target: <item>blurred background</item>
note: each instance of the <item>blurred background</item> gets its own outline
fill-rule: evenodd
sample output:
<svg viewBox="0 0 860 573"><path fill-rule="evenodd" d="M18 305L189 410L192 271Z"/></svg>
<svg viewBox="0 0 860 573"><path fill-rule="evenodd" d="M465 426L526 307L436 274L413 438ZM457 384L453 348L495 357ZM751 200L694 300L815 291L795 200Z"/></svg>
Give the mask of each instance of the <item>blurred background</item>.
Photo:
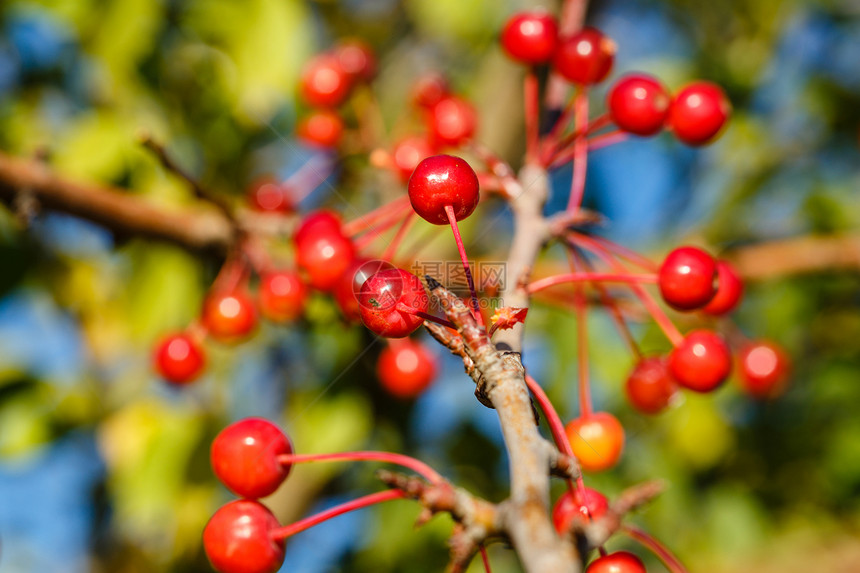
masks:
<svg viewBox="0 0 860 573"><path fill-rule="evenodd" d="M380 390L373 371L381 344L362 328L343 326L331 301L315 296L303 322L288 328L263 324L257 336L236 348L209 344L210 368L197 384L180 390L168 387L151 371L151 349L158 336L192 321L221 261L164 244L116 235L69 215L39 212L25 228L12 209L0 208L0 573L208 571L199 536L210 514L231 496L215 480L207 463L210 440L230 421L248 415L265 416L284 426L300 453L379 448L414 454L463 487L496 501L506 496L507 470L496 415L472 399L473 388L457 360L431 344L441 366L437 382L415 401L399 401ZM379 54L380 71L374 87L388 130L403 134L410 84L424 70L443 70L481 112L479 139L518 166L522 156L521 69L506 59L497 45L498 31L509 14L527 5L509 0L33 0L0 2L0 151L17 156L46 156L50 166L71 179L114 184L166 207L192 204L193 194L138 144L141 131L153 133L197 178L238 197L249 180L262 171L288 175L316 153L291 136L303 106L296 99L297 78L307 58L345 36L364 38ZM667 135L623 143L592 154L586 201L608 217L605 235L658 258L682 241L709 244L715 253L788 237L855 236L860 232L860 58L860 5L851 0L773 0L706 2L686 0L594 0L587 19L618 42L614 78L628 70L649 71L674 89L699 76L724 85L735 108L732 124L716 145L692 151ZM712 396L690 396L660 416L646 417L629 408L620 389L633 361L605 313L590 313L595 404L620 416L629 437L621 466L586 482L611 496L640 481L661 477L670 485L663 496L631 519L677 552L693 572L859 571L860 565L860 280L856 268L825 268L751 282L736 322L746 335L778 341L795 362L789 390L779 401L756 403L731 384ZM451 521L441 516L419 530L412 527L419 508L408 502L394 502L329 521L290 540L283 572L443 570ZM546 387L565 420L576 414L575 321L571 313L539 305L530 314L525 360L529 369ZM285 521L379 488L371 463L298 467L267 504ZM397 184L374 175L365 157L353 152L338 162L337 194L324 184L302 203L361 213ZM472 257L504 258L511 224L501 205L490 204L465 231ZM665 351L669 344L646 322L635 330L647 351ZM514 555L500 545L489 550L495 572L519 571ZM456 257L452 242L440 240L427 252L430 257ZM563 169L551 210L566 202ZM602 110L603 92L597 89L592 104ZM633 547L619 538L609 548Z"/></svg>

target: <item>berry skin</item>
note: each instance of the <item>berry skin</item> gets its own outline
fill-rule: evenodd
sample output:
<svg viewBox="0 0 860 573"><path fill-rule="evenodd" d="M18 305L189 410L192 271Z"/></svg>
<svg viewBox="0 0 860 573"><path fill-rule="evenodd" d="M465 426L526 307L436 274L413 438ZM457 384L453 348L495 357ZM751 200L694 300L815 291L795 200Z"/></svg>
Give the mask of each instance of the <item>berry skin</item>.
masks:
<svg viewBox="0 0 860 573"><path fill-rule="evenodd" d="M676 94L670 106L667 123L678 139L687 144L697 146L709 143L716 138L731 115L731 105L722 89L715 84L705 81L698 81L687 85Z"/></svg>
<svg viewBox="0 0 860 573"><path fill-rule="evenodd" d="M343 121L337 113L328 109L321 109L313 112L302 120L298 125L296 129L297 134L300 139L309 144L327 148L332 148L337 147L341 140L344 132L344 125Z"/></svg>
<svg viewBox="0 0 860 573"><path fill-rule="evenodd" d="M662 130L668 111L671 99L667 91L657 79L645 74L634 74L623 77L610 89L607 98L607 107L612 121L622 130L639 136L652 136Z"/></svg>
<svg viewBox="0 0 860 573"><path fill-rule="evenodd" d="M288 438L277 426L262 418L248 418L238 421L223 429L211 444L210 457L214 473L225 486L240 497L255 499L272 494L290 473L291 465L279 463L277 456L292 453L293 449Z"/></svg>
<svg viewBox="0 0 860 573"><path fill-rule="evenodd" d="M618 551L598 558L591 563L586 569L586 573L647 573L646 569L642 561L632 553L624 551Z"/></svg>
<svg viewBox="0 0 860 573"><path fill-rule="evenodd" d="M355 258L355 247L352 241L338 232L333 232L329 229L310 234L296 245L296 264L307 273L310 285L319 290L328 291L334 288L338 280Z"/></svg>
<svg viewBox="0 0 860 573"><path fill-rule="evenodd" d="M669 373L666 357L650 357L642 359L638 362L626 380L625 389L629 401L638 411L648 414L654 414L659 412L667 406L677 391L677 385Z"/></svg>
<svg viewBox="0 0 860 573"><path fill-rule="evenodd" d="M289 213L293 211L294 207L293 203L287 191L274 177L266 176L256 180L248 187L247 194L248 199L251 204L256 210L264 212L280 212Z"/></svg>
<svg viewBox="0 0 860 573"><path fill-rule="evenodd" d="M289 271L271 271L263 274L260 278L258 297L259 306L261 314L269 320L280 323L293 321L302 315L308 296L308 289L297 273Z"/></svg>
<svg viewBox="0 0 860 573"><path fill-rule="evenodd" d="M342 234L342 222L340 216L336 213L330 210L322 209L308 214L301 220L293 235L293 241L296 246L309 237L321 234Z"/></svg>
<svg viewBox="0 0 860 573"><path fill-rule="evenodd" d="M178 333L166 337L156 346L154 361L157 372L168 382L175 385L183 385L193 382L201 373L205 366L205 352L198 342L188 333Z"/></svg>
<svg viewBox="0 0 860 573"><path fill-rule="evenodd" d="M419 78L412 87L412 101L418 108L430 109L443 99L451 94L450 86L447 80L443 75L436 73L429 73Z"/></svg>
<svg viewBox="0 0 860 573"><path fill-rule="evenodd" d="M759 399L775 398L784 392L790 368L789 359L783 350L778 346L772 343L760 341L745 345L739 355L740 374L739 381L743 389L752 396Z"/></svg>
<svg viewBox="0 0 860 573"><path fill-rule="evenodd" d="M378 335L390 338L404 338L422 325L424 318L398 308L402 304L414 311L426 313L429 307L429 300L422 284L418 277L402 269L390 269L380 271L368 278L362 286L358 296L361 320L367 328Z"/></svg>
<svg viewBox="0 0 860 573"><path fill-rule="evenodd" d="M392 343L381 352L377 364L377 375L384 389L393 396L404 399L418 396L432 383L436 375L436 367L433 355L421 344L407 338Z"/></svg>
<svg viewBox="0 0 860 573"><path fill-rule="evenodd" d="M270 533L280 526L276 518L265 506L256 501L246 500L236 500L221 507L210 519L203 531L203 545L208 558L214 569L222 573L276 573L283 563L285 555L284 541L270 539Z"/></svg>
<svg viewBox="0 0 860 573"><path fill-rule="evenodd" d="M713 315L723 315L732 312L739 304L742 298L744 286L742 281L733 267L727 261L717 261L717 268L718 284L716 294L708 304L704 306L702 310L707 313Z"/></svg>
<svg viewBox="0 0 860 573"><path fill-rule="evenodd" d="M432 151L431 147L424 137L408 137L396 143L392 151L392 160L402 180L406 183L420 161L431 155Z"/></svg>
<svg viewBox="0 0 860 573"><path fill-rule="evenodd" d="M527 64L540 64L545 63L552 59L558 43L558 28L556 20L552 15L545 12L523 12L513 15L507 22L501 34L501 44L505 51L512 59Z"/></svg>
<svg viewBox="0 0 860 573"><path fill-rule="evenodd" d="M480 200L478 177L466 161L458 157L447 155L437 155L426 158L420 162L413 172L408 183L408 193L413 209L424 219L439 226L449 224L445 209L446 204L453 206L456 220L459 221L471 215Z"/></svg>
<svg viewBox="0 0 860 573"><path fill-rule="evenodd" d="M670 352L668 364L669 371L673 377L681 386L694 391L704 393L714 390L724 383L731 371L732 360L729 348L720 336L710 330L698 330L690 333L684 338L683 342Z"/></svg>
<svg viewBox="0 0 860 573"><path fill-rule="evenodd" d="M219 341L229 343L236 342L250 335L255 329L257 325L257 316L253 302L246 295L239 292L234 292L227 294L212 294L204 302L201 319L209 335Z"/></svg>
<svg viewBox="0 0 860 573"><path fill-rule="evenodd" d="M375 56L371 48L365 43L359 40L349 40L341 43L334 49L334 54L345 74L354 82L369 82L375 77L377 70L377 64Z"/></svg>
<svg viewBox="0 0 860 573"><path fill-rule="evenodd" d="M575 84L586 85L598 83L607 77L612 68L616 46L614 42L596 29L591 27L586 27L579 32L568 38L561 41L556 51L553 63L556 71L567 80Z"/></svg>
<svg viewBox="0 0 860 573"><path fill-rule="evenodd" d="M703 250L693 247L680 247L669 253L659 269L658 284L663 299L676 310L687 311L700 308L707 304L716 294L715 280L717 271L717 265L713 258Z"/></svg>
<svg viewBox="0 0 860 573"><path fill-rule="evenodd" d="M573 492L567 491L560 496L555 505L552 512L552 518L555 529L560 534L564 534L569 530L575 519L579 518L584 519L588 517L595 520L605 514L609 507L609 501L604 495L597 491L589 488L585 488L585 502L583 504L578 487Z"/></svg>
<svg viewBox="0 0 860 573"><path fill-rule="evenodd" d="M573 420L566 425L565 430L573 451L580 463L583 470L591 472L599 472L615 467L622 453L624 444L624 430L617 418L607 412L598 412L586 416L582 416Z"/></svg>
<svg viewBox="0 0 860 573"><path fill-rule="evenodd" d="M360 322L360 309L358 298L362 285L371 276L381 270L396 268L386 261L357 257L339 279L332 292L336 302L345 319L352 322Z"/></svg>
<svg viewBox="0 0 860 573"><path fill-rule="evenodd" d="M454 96L445 96L429 109L428 126L434 144L440 147L447 146L456 147L471 139L477 128L477 115L472 105L464 99Z"/></svg>
<svg viewBox="0 0 860 573"><path fill-rule="evenodd" d="M351 88L351 82L349 77L342 67L338 58L330 54L321 54L311 59L305 68L300 81L300 87L302 96L307 103L314 107L333 108L343 103L349 95Z"/></svg>

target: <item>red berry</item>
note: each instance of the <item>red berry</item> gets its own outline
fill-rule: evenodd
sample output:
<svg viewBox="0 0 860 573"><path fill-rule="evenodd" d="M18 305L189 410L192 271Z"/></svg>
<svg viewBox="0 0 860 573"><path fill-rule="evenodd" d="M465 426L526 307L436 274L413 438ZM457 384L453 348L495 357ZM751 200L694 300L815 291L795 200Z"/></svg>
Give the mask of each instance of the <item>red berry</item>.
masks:
<svg viewBox="0 0 860 573"><path fill-rule="evenodd" d="M557 72L569 81L578 84L587 85L597 83L606 78L612 68L616 46L613 41L594 28L586 27L579 32L568 38L561 41L556 51L553 63Z"/></svg>
<svg viewBox="0 0 860 573"><path fill-rule="evenodd" d="M454 96L445 96L429 109L429 130L434 143L439 146L458 146L472 138L477 128L477 115L472 105L464 99Z"/></svg>
<svg viewBox="0 0 860 573"><path fill-rule="evenodd" d="M266 176L256 180L248 187L247 196L252 206L259 211L268 212L292 212L294 207L293 203L287 189L282 186L274 177Z"/></svg>
<svg viewBox="0 0 860 573"><path fill-rule="evenodd" d="M178 385L183 385L194 381L201 373L205 365L205 354L203 349L197 341L188 333L178 333L165 337L156 347L154 359L156 370L167 382Z"/></svg>
<svg viewBox="0 0 860 573"><path fill-rule="evenodd" d="M215 570L221 573L276 573L284 562L285 552L283 540L273 540L270 536L271 532L280 526L277 519L265 506L256 501L246 500L236 500L221 507L210 519L203 531L203 545L208 558Z"/></svg>
<svg viewBox="0 0 860 573"><path fill-rule="evenodd" d="M642 561L632 553L624 551L618 551L598 558L591 563L586 569L586 573L647 573L646 569Z"/></svg>
<svg viewBox="0 0 860 573"><path fill-rule="evenodd" d="M253 332L257 324L257 317L254 305L247 295L237 292L226 294L212 294L204 302L201 320L211 337L223 342L235 342L247 336Z"/></svg>
<svg viewBox="0 0 860 573"><path fill-rule="evenodd" d="M329 210L324 209L312 212L302 218L293 235L293 242L297 245L305 240L306 238L320 234L342 234L342 222L340 216L336 213Z"/></svg>
<svg viewBox="0 0 860 573"><path fill-rule="evenodd" d="M731 112L731 105L722 89L715 84L705 81L698 81L688 85L676 94L670 106L668 117L668 125L679 140L690 145L701 145L711 142L718 135L730 116Z"/></svg>
<svg viewBox="0 0 860 573"><path fill-rule="evenodd" d="M633 74L624 77L617 82L610 90L607 97L607 106L611 118L618 128L627 132L642 136L650 136L659 132L663 127L668 111L671 99L667 91L657 79L645 74Z"/></svg>
<svg viewBox="0 0 860 573"><path fill-rule="evenodd" d="M726 314L734 310L740 302L743 294L744 285L734 268L727 261L717 261L717 291L715 295L708 304L703 307L703 311L709 314L716 315L721 315Z"/></svg>
<svg viewBox="0 0 860 573"><path fill-rule="evenodd" d="M407 339L394 341L380 353L377 365L377 375L384 389L394 396L401 398L412 398L423 392L433 381L436 375L436 367L433 355L421 344Z"/></svg>
<svg viewBox="0 0 860 573"><path fill-rule="evenodd" d="M567 533L576 518L585 519L589 517L593 519L600 518L609 509L609 500L598 491L585 487L584 504L578 487L573 492L567 491L559 497L553 509L552 518L556 531L560 534Z"/></svg>
<svg viewBox="0 0 860 573"><path fill-rule="evenodd" d="M278 456L292 453L293 449L287 437L277 426L262 418L247 418L236 422L223 429L216 437L211 446L210 457L214 473L226 487L239 496L252 499L264 497L273 493L289 474L292 465L279 463Z"/></svg>
<svg viewBox="0 0 860 573"><path fill-rule="evenodd" d="M717 266L715 261L709 254L702 250L694 247L680 247L669 253L663 263L659 271L658 284L661 293L664 299L669 305L678 310L694 310L707 304L714 296L716 292L715 280L717 271Z"/></svg>
<svg viewBox="0 0 860 573"><path fill-rule="evenodd" d="M419 78L412 87L412 100L416 106L428 109L433 107L444 98L450 95L451 91L448 81L443 75L436 73L429 73Z"/></svg>
<svg viewBox="0 0 860 573"><path fill-rule="evenodd" d="M295 320L302 314L308 297L308 289L297 273L289 271L271 271L263 274L260 278L258 297L260 312L266 318L274 322L287 322Z"/></svg>
<svg viewBox="0 0 860 573"><path fill-rule="evenodd" d="M447 205L453 206L456 220L459 221L471 215L479 201L479 182L476 174L466 161L458 157L447 155L436 155L424 159L417 165L408 182L408 193L413 209L423 218L433 224L444 225L449 223L445 209Z"/></svg>
<svg viewBox="0 0 860 573"><path fill-rule="evenodd" d="M336 107L343 103L350 93L351 83L349 76L342 67L338 58L330 54L320 54L309 61L305 68L300 81L301 92L304 99L309 105L316 107Z"/></svg>
<svg viewBox="0 0 860 573"><path fill-rule="evenodd" d="M323 147L330 148L336 147L340 142L342 138L344 130L344 123L338 114L334 111L327 109L321 109L313 112L302 120L298 125L296 129L298 137L307 143Z"/></svg>
<svg viewBox="0 0 860 573"><path fill-rule="evenodd" d="M511 58L520 62L528 64L540 64L548 62L554 55L558 41L558 27L555 17L545 12L537 11L535 12L523 12L513 15L507 22L501 34L501 43L504 49Z"/></svg>
<svg viewBox="0 0 860 573"><path fill-rule="evenodd" d="M780 347L772 343L760 341L748 344L743 347L739 355L740 371L739 381L743 389L752 396L761 399L774 398L780 395L785 389L790 367L788 356Z"/></svg>
<svg viewBox="0 0 860 573"><path fill-rule="evenodd" d="M296 244L296 263L308 276L310 285L319 290L327 291L333 289L338 280L355 258L355 247L352 241L339 233L334 233L329 230L311 234Z"/></svg>
<svg viewBox="0 0 860 573"><path fill-rule="evenodd" d="M727 345L720 336L710 330L697 330L688 334L680 345L673 349L669 356L668 364L670 373L681 386L697 392L709 392L720 386L728 377L731 371L732 363L731 354Z"/></svg>
<svg viewBox="0 0 860 573"><path fill-rule="evenodd" d="M624 444L624 430L617 418L607 412L599 412L574 419L566 425L565 430L573 450L583 470L591 472L597 472L606 470L616 465L622 453Z"/></svg>
<svg viewBox="0 0 860 573"><path fill-rule="evenodd" d="M378 335L390 338L403 338L415 331L423 322L423 318L412 313L417 312L427 313L429 306L429 300L423 285L418 277L402 269L390 269L380 271L367 279L361 289L359 295L360 317L365 326ZM404 307L413 311L408 312Z"/></svg>
<svg viewBox="0 0 860 573"><path fill-rule="evenodd" d="M392 150L392 159L395 166L403 181L407 181L419 162L432 154L432 149L426 139L422 137L415 136L405 138L397 143Z"/></svg>
<svg viewBox="0 0 860 573"><path fill-rule="evenodd" d="M677 390L677 385L669 373L666 357L650 357L642 359L638 362L628 377L625 386L626 394L631 404L639 411L648 414L654 414L664 409L670 402Z"/></svg>
<svg viewBox="0 0 860 573"><path fill-rule="evenodd" d="M347 40L338 45L334 50L334 54L344 72L354 81L361 81L368 82L373 79L377 71L377 65L375 56L371 48L365 43L359 40Z"/></svg>
<svg viewBox="0 0 860 573"><path fill-rule="evenodd" d="M381 270L396 268L386 261L358 257L340 277L332 292L336 302L343 315L348 321L360 321L360 309L358 299L361 287L368 278Z"/></svg>

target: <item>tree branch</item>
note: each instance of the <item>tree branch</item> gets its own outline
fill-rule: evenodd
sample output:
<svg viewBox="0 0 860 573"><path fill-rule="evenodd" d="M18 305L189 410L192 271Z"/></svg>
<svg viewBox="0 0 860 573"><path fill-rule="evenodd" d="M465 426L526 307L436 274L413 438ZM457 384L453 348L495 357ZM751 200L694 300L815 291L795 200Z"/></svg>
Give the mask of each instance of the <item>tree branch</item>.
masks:
<svg viewBox="0 0 860 573"><path fill-rule="evenodd" d="M724 256L733 263L743 278L754 280L766 280L788 275L835 269L860 269L860 235L850 234L848 235L814 236L810 235L766 242L742 247L728 251Z"/></svg>

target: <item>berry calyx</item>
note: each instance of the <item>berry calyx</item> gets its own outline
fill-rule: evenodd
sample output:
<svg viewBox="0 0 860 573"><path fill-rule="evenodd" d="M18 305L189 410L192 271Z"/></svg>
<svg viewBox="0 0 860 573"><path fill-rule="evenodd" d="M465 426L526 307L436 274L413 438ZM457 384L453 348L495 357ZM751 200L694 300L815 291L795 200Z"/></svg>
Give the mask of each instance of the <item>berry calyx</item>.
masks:
<svg viewBox="0 0 860 573"><path fill-rule="evenodd" d="M606 78L612 67L616 50L616 44L596 28L587 27L572 36L561 41L556 51L553 61L554 68L559 74L572 83L583 85L595 84Z"/></svg>
<svg viewBox="0 0 860 573"><path fill-rule="evenodd" d="M591 472L599 472L615 467L622 453L624 444L624 431L619 421L613 415L606 412L597 412L574 419L565 426L565 431L573 451L583 470Z"/></svg>
<svg viewBox="0 0 860 573"><path fill-rule="evenodd" d="M573 490L573 492L567 491L560 496L553 508L552 518L555 529L560 535L567 532L576 519L598 519L609 509L609 500L601 493L591 488L584 488L584 497L578 488Z"/></svg>
<svg viewBox="0 0 860 573"><path fill-rule="evenodd" d="M261 275L258 293L258 299L260 311L263 316L271 321L280 323L293 321L302 315L308 296L308 289L297 273L290 271L269 271Z"/></svg>
<svg viewBox="0 0 860 573"><path fill-rule="evenodd" d="M715 280L717 275L717 266L715 261L709 254L702 250L694 247L680 247L669 253L660 267L658 277L658 285L663 299L671 306L677 310L686 311L697 309L707 304L716 294Z"/></svg>
<svg viewBox="0 0 860 573"><path fill-rule="evenodd" d="M371 48L365 42L354 39L341 42L334 50L334 54L340 64L341 68L348 77L354 82L369 82L375 77L377 70L377 65L376 58Z"/></svg>
<svg viewBox="0 0 860 573"><path fill-rule="evenodd" d="M623 551L618 551L600 557L592 562L586 569L586 573L647 573L644 563L635 555L629 552Z"/></svg>
<svg viewBox="0 0 860 573"><path fill-rule="evenodd" d="M320 54L309 61L305 68L300 81L300 88L303 99L310 105L316 107L336 107L343 103L349 95L351 87L351 82L349 76L344 70L338 58L331 54Z"/></svg>
<svg viewBox="0 0 860 573"><path fill-rule="evenodd" d="M716 84L705 81L698 81L687 85L676 94L671 103L667 120L667 124L679 140L693 146L703 145L711 142L717 137L731 115L731 105L723 90Z"/></svg>
<svg viewBox="0 0 860 573"><path fill-rule="evenodd" d="M307 274L309 283L314 288L325 291L331 290L355 258L356 251L354 243L348 238L337 232L333 232L329 229L320 229L319 232L311 233L296 243L296 264Z"/></svg>
<svg viewBox="0 0 860 573"><path fill-rule="evenodd" d="M177 333L168 336L161 340L156 347L154 357L155 367L160 376L171 384L182 385L193 382L203 371L205 364L205 353L201 345L188 333Z"/></svg>
<svg viewBox="0 0 860 573"><path fill-rule="evenodd" d="M414 170L408 182L408 194L413 208L424 220L437 225L445 225L450 223L444 208L449 205L453 207L456 220L461 220L472 214L480 199L478 178L471 166L463 159L449 155L438 155L424 158Z"/></svg>
<svg viewBox="0 0 860 573"><path fill-rule="evenodd" d="M433 381L436 375L436 367L433 355L421 344L407 338L402 340L394 341L380 353L377 364L377 375L383 388L390 394L399 398L412 398L422 393Z"/></svg>
<svg viewBox="0 0 860 573"><path fill-rule="evenodd" d="M677 385L668 370L667 358L663 357L647 357L638 362L626 380L625 389L628 400L638 411L648 414L655 414L666 408L677 391Z"/></svg>
<svg viewBox="0 0 860 573"><path fill-rule="evenodd" d="M275 539L269 534L280 526L274 515L263 505L256 501L246 500L236 500L221 507L210 519L203 530L203 545L207 556L214 569L222 573L276 573L283 563L285 555L285 541Z"/></svg>
<svg viewBox="0 0 860 573"><path fill-rule="evenodd" d="M306 239L314 235L321 234L342 234L342 221L339 215L335 212L330 210L324 209L312 212L303 217L293 234L293 238L294 244L298 245Z"/></svg>
<svg viewBox="0 0 860 573"><path fill-rule="evenodd" d="M775 398L784 392L790 368L790 362L785 352L777 345L769 342L760 341L746 344L740 352L739 357L740 372L739 379L741 386L747 393L756 398L763 399Z"/></svg>
<svg viewBox="0 0 860 573"><path fill-rule="evenodd" d="M454 96L445 96L430 108L428 119L428 126L431 137L435 145L456 147L471 139L477 128L477 115L472 105L464 99Z"/></svg>
<svg viewBox="0 0 860 573"><path fill-rule="evenodd" d="M403 338L415 331L425 321L421 314L426 314L429 307L429 299L418 277L402 269L387 269L374 274L365 281L359 292L360 317L365 326L378 335L390 338Z"/></svg>
<svg viewBox="0 0 860 573"><path fill-rule="evenodd" d="M300 121L296 128L297 136L306 143L326 148L332 148L337 147L341 140L344 132L344 123L340 116L335 112L329 109L323 109L315 111Z"/></svg>
<svg viewBox="0 0 860 573"><path fill-rule="evenodd" d="M408 180L414 170L421 161L432 154L432 150L426 139L422 137L415 136L405 138L396 143L392 151L391 155L394 166L404 182Z"/></svg>
<svg viewBox="0 0 860 573"><path fill-rule="evenodd" d="M357 257L338 280L332 291L335 300L345 319L356 322L360 320L360 310L358 298L362 286L369 277L382 270L396 268L386 261L361 257Z"/></svg>
<svg viewBox="0 0 860 573"><path fill-rule="evenodd" d="M289 438L276 426L263 418L247 418L236 422L225 428L217 435L211 446L210 459L214 473L225 486L239 496L252 499L264 497L274 492L286 478L291 468L291 464L282 464L278 459L278 455L289 454L293 451Z"/></svg>
<svg viewBox="0 0 860 573"><path fill-rule="evenodd" d="M631 74L622 78L612 86L607 96L607 106L610 117L619 129L639 136L651 136L662 130L669 108L671 99L667 91L657 79L645 74Z"/></svg>
<svg viewBox="0 0 860 573"><path fill-rule="evenodd" d="M701 309L706 313L714 315L723 315L732 312L739 304L742 298L744 285L737 272L732 265L725 261L717 261L717 291L713 298Z"/></svg>
<svg viewBox="0 0 860 573"><path fill-rule="evenodd" d="M253 302L247 295L237 291L230 293L216 293L209 296L204 302L201 320L209 335L220 341L229 343L236 342L250 335L255 329L257 325L257 316Z"/></svg>
<svg viewBox="0 0 860 573"><path fill-rule="evenodd" d="M293 211L294 205L286 189L273 177L269 176L265 176L258 179L251 183L246 192L249 201L255 209L264 212L283 212L288 213Z"/></svg>
<svg viewBox="0 0 860 573"><path fill-rule="evenodd" d="M558 26L554 16L546 12L538 11L534 12L523 12L515 14L508 20L501 34L501 44L507 54L514 60L528 64L540 64L548 62L554 55L558 41Z"/></svg>
<svg viewBox="0 0 860 573"><path fill-rule="evenodd" d="M720 336L710 330L698 330L690 333L686 336L680 345L673 349L669 356L668 365L669 371L678 384L693 391L705 393L714 390L724 383L731 371L732 363L731 354L728 346Z"/></svg>

